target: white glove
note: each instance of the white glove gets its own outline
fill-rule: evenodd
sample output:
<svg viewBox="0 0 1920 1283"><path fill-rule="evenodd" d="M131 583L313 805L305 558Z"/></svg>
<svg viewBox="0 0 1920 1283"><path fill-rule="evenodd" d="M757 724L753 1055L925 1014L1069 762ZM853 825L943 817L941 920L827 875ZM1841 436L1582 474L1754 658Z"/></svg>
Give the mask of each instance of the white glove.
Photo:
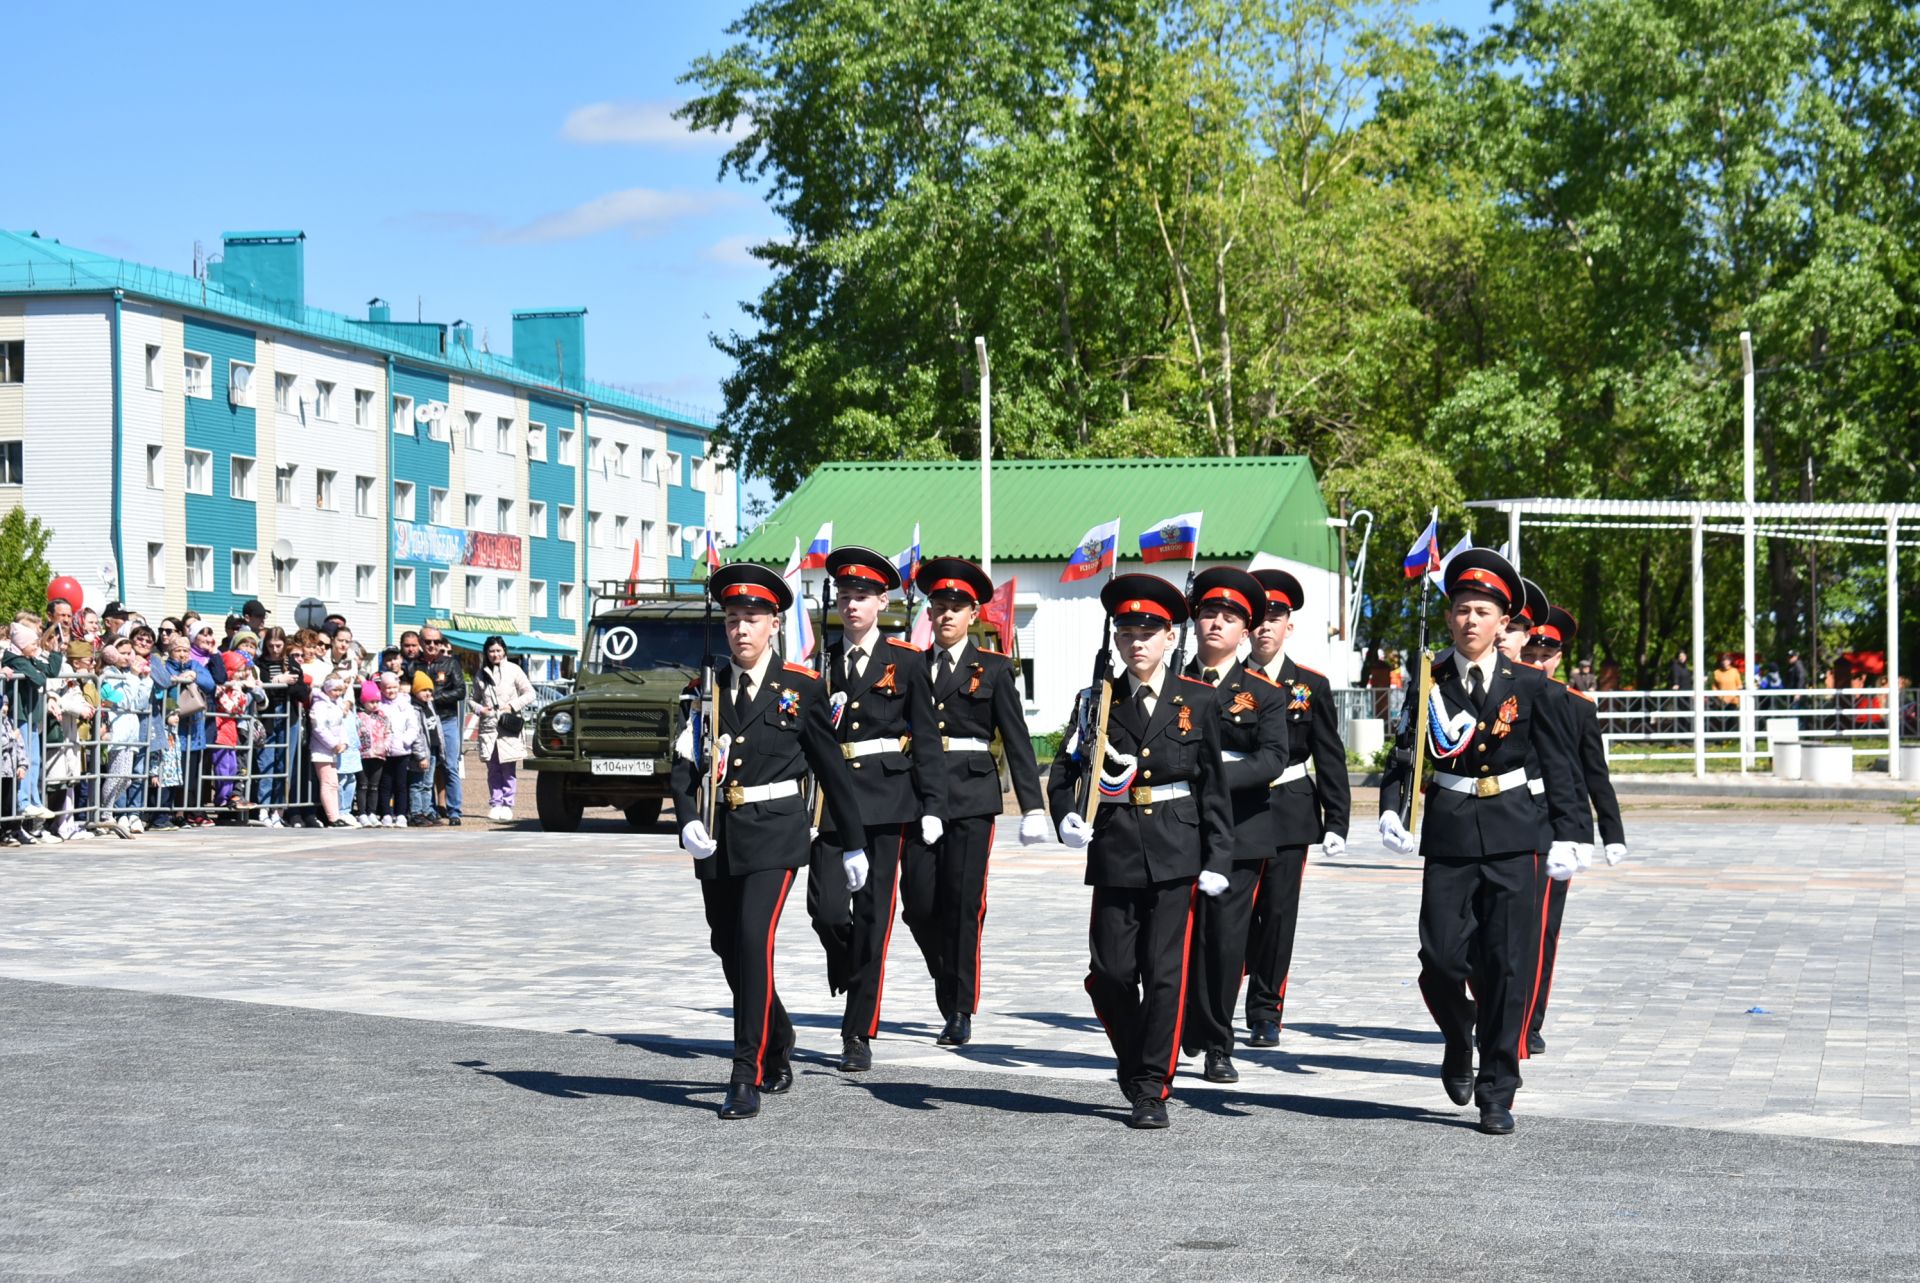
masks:
<svg viewBox="0 0 1920 1283"><path fill-rule="evenodd" d="M1092 831L1086 820L1077 813L1069 812L1061 820L1058 826L1061 841L1070 848L1081 849L1087 846L1092 836Z"/></svg>
<svg viewBox="0 0 1920 1283"><path fill-rule="evenodd" d="M1576 847L1576 872L1584 872L1591 868L1594 847L1592 843L1578 843Z"/></svg>
<svg viewBox="0 0 1920 1283"><path fill-rule="evenodd" d="M1571 878L1576 871L1577 861L1576 844L1566 841L1555 841L1550 846L1546 866L1549 877L1556 881L1565 881Z"/></svg>
<svg viewBox="0 0 1920 1283"><path fill-rule="evenodd" d="M1198 876L1198 890L1207 896L1217 898L1229 888L1229 880L1225 875L1211 871L1202 871Z"/></svg>
<svg viewBox="0 0 1920 1283"><path fill-rule="evenodd" d="M844 852L842 856L849 892L858 892L866 884L869 874L869 860L863 848Z"/></svg>
<svg viewBox="0 0 1920 1283"><path fill-rule="evenodd" d="M939 817L929 815L921 817L920 824L920 831L923 844L931 846L939 842L944 834L944 823Z"/></svg>
<svg viewBox="0 0 1920 1283"><path fill-rule="evenodd" d="M699 820L694 820L684 825L681 834L681 845L697 860L709 858L717 852L717 842L712 838L703 822Z"/></svg>
<svg viewBox="0 0 1920 1283"><path fill-rule="evenodd" d="M1382 842L1391 852L1401 855L1413 855L1417 849L1417 840L1404 829L1397 812L1389 811L1381 815L1378 824L1378 829Z"/></svg>
<svg viewBox="0 0 1920 1283"><path fill-rule="evenodd" d="M1048 838L1046 818L1043 812L1036 811L1023 816L1019 828L1019 839L1022 845L1032 845L1046 842Z"/></svg>
<svg viewBox="0 0 1920 1283"><path fill-rule="evenodd" d="M1606 862L1609 866L1619 865L1627 856L1627 849L1624 843L1607 843L1604 847L1604 855Z"/></svg>
<svg viewBox="0 0 1920 1283"><path fill-rule="evenodd" d="M1322 844L1324 854L1328 857L1340 857L1346 854L1347 845L1344 837L1332 832L1326 832L1323 836Z"/></svg>

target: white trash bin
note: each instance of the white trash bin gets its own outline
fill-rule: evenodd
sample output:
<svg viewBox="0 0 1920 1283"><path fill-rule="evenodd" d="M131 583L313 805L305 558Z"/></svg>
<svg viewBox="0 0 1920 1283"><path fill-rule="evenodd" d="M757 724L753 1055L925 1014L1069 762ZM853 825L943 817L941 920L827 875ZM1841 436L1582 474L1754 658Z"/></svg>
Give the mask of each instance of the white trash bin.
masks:
<svg viewBox="0 0 1920 1283"><path fill-rule="evenodd" d="M1823 784L1849 783L1853 777L1853 758L1851 746L1846 740L1832 741L1808 741L1801 744L1801 778L1804 782Z"/></svg>
<svg viewBox="0 0 1920 1283"><path fill-rule="evenodd" d="M1382 719L1372 718L1356 718L1349 721L1347 747L1364 761L1369 761L1384 746L1386 722Z"/></svg>

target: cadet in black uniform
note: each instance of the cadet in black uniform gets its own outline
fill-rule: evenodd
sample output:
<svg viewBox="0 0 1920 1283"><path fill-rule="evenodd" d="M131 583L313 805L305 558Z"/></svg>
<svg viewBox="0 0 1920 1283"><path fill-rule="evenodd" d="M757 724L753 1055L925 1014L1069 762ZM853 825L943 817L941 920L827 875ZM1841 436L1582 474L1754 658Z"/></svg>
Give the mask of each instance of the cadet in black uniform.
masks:
<svg viewBox="0 0 1920 1283"><path fill-rule="evenodd" d="M1127 673L1106 679L1113 695L1104 761L1090 741L1055 759L1048 784L1052 809L1063 843L1088 850L1086 883L1093 888L1088 992L1116 1055L1119 1085L1132 1103L1131 1126L1156 1129L1169 1125L1164 1103L1177 1066L1196 893L1218 896L1228 888L1233 859L1233 820L1219 738L1218 692L1211 683L1174 675L1162 666L1175 624L1187 616L1181 590L1155 575L1127 574L1110 579L1100 597L1115 626L1114 647ZM1079 785L1092 772L1102 798L1091 826L1076 809Z"/></svg>
<svg viewBox="0 0 1920 1283"><path fill-rule="evenodd" d="M1574 792L1572 732L1565 705L1537 670L1503 659L1496 644L1523 592L1519 575L1505 559L1488 550L1470 549L1450 558L1444 574L1452 646L1433 661L1438 708L1422 707L1416 691L1410 693L1406 730L1382 786L1379 831L1388 848L1405 855L1422 848L1424 862L1420 927L1421 991L1446 1041L1441 1076L1449 1097L1459 1104L1477 1101L1483 1133L1509 1134L1538 954L1537 888L1543 847L1551 875L1570 874L1581 829ZM1397 812L1411 782L1412 754L1423 746L1432 759L1419 840L1406 833ZM1530 777L1540 780L1540 793L1529 788Z"/></svg>
<svg viewBox="0 0 1920 1283"><path fill-rule="evenodd" d="M1198 901L1191 948L1182 1041L1185 1055L1204 1054L1204 1079L1225 1083L1239 1080L1232 1059L1235 1014L1246 960L1253 903L1262 875L1276 848L1271 783L1288 762L1287 698L1269 677L1241 665L1237 654L1251 627L1266 616L1266 592L1251 574L1237 568L1215 567L1198 574L1187 602L1195 621L1197 655L1185 672L1215 688L1225 781L1232 808L1234 857L1225 893Z"/></svg>
<svg viewBox="0 0 1920 1283"><path fill-rule="evenodd" d="M1345 751L1327 677L1284 656L1284 646L1293 629L1293 614L1305 601L1299 579L1282 569L1252 571L1269 602L1265 619L1251 631L1247 668L1272 679L1286 698L1289 739L1288 760L1271 787L1272 846L1254 898L1246 959L1247 981L1246 1014L1250 1047L1277 1046L1296 932L1308 846L1319 840L1327 857L1345 855L1350 811L1350 792Z"/></svg>
<svg viewBox="0 0 1920 1283"><path fill-rule="evenodd" d="M683 847L694 857L712 940L734 998L734 1054L730 1087L719 1117L731 1120L758 1114L761 1092L782 1093L792 1086L793 1026L776 992L773 970L774 938L782 908L796 872L808 860L809 820L801 784L811 766L837 833L864 833L847 766L831 725L826 687L810 668L782 663L772 644L782 613L793 605L791 591L774 571L749 563L734 563L712 572L707 592L723 607L731 659L715 666L715 687L719 705L713 756L721 768L713 834L700 819L698 794L708 750L694 737L690 718L678 738L671 784ZM850 882L865 876L865 850L848 849L843 856ZM697 683L685 705L690 713L705 703Z"/></svg>
<svg viewBox="0 0 1920 1283"><path fill-rule="evenodd" d="M1023 816L1018 836L1024 846L1047 840L1045 810L1032 743L1024 717L1019 669L1007 655L977 646L968 636L982 602L992 598L993 583L978 566L957 557L925 560L914 582L928 601L935 644L922 657L932 681L935 722L931 733L944 748L945 833L930 843L910 830L903 854L903 916L922 951L935 984L936 999L945 1022L937 1041L943 1045L963 1045L971 1039L971 1017L977 1010L989 856L1002 801L998 767L988 747L997 732Z"/></svg>
<svg viewBox="0 0 1920 1283"><path fill-rule="evenodd" d="M830 687L832 716L866 830L854 843L865 848L869 864L863 881L852 883L842 857L845 841L839 830L824 824L814 846L808 886L808 910L828 955L830 976L840 977L847 994L839 1069L854 1073L871 1068L870 1039L877 1034L903 841L912 830L929 846L941 840L945 808L945 775L926 661L915 645L882 635L877 620L890 592L901 587L900 574L890 560L869 548L846 546L833 550L826 559L843 625L842 639L828 650L823 677Z"/></svg>
<svg viewBox="0 0 1920 1283"><path fill-rule="evenodd" d="M1611 782L1596 702L1592 694L1567 686L1575 731L1576 753L1585 796L1597 821L1607 863L1616 866L1627 854L1625 834L1616 793ZM1528 1055L1542 1055L1546 1046L1542 1031L1557 952L1557 946L1570 880L1549 881L1538 983L1528 1032ZM1523 653L1524 659L1551 677L1559 665L1564 649L1577 637L1578 623L1564 608L1549 606L1544 623L1536 624ZM1591 863L1591 843L1583 840L1578 851L1578 867L1583 872Z"/></svg>

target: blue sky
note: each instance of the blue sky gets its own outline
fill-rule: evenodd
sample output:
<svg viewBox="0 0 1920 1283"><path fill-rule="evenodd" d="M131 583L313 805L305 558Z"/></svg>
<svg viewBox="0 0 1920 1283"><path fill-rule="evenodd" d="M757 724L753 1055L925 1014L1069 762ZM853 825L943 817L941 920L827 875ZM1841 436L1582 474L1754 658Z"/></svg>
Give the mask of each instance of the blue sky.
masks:
<svg viewBox="0 0 1920 1283"><path fill-rule="evenodd" d="M326 6L204 3L183 9L115 2L88 6L12 5L4 22L11 54L0 92L12 155L0 184L0 224L180 271L190 267L195 240L214 251L223 230L298 228L306 231L308 302L354 312L376 294L391 301L396 316L467 320L507 351L513 309L581 305L589 308L587 364L594 377L714 413L727 363L707 337L737 324L739 301L755 296L766 278L743 248L780 230L753 187L715 181L720 143L682 131L665 116L687 93L675 81L695 56L721 47L736 4L474 2L457 8L348 0ZM1488 0L1430 0L1421 15L1472 29L1486 21Z"/></svg>

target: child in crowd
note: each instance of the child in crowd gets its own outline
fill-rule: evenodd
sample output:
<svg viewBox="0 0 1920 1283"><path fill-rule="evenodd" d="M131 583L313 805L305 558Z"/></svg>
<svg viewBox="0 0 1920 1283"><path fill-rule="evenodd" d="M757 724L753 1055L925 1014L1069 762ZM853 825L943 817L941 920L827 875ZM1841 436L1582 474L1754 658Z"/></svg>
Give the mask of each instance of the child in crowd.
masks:
<svg viewBox="0 0 1920 1283"><path fill-rule="evenodd" d="M252 703L252 692L247 676L250 660L239 651L227 651L215 657L224 669L225 680L221 684L214 698L214 748L212 759L216 806L238 808L247 804L244 791L238 788L240 776L240 747L242 740L242 722Z"/></svg>
<svg viewBox="0 0 1920 1283"><path fill-rule="evenodd" d="M103 708L101 739L105 741L104 785L99 802L99 824L126 839L145 828L138 811L130 809L141 768L137 760L143 744L141 712L151 707L152 681L133 669L133 647L128 637L108 636L100 644L102 667L98 685Z"/></svg>
<svg viewBox="0 0 1920 1283"><path fill-rule="evenodd" d="M52 829L62 842L92 835L84 822L89 801L84 785L93 745L93 721L101 700L93 678L94 650L92 642L74 640L66 648L66 673L47 682L48 715L45 772L50 807L57 817Z"/></svg>
<svg viewBox="0 0 1920 1283"><path fill-rule="evenodd" d="M409 768L423 773L428 767L427 750L418 706L409 692L403 692L399 676L383 672L380 677L380 714L386 723L389 734L388 754L382 776L379 813L381 827L407 828L406 806Z"/></svg>

